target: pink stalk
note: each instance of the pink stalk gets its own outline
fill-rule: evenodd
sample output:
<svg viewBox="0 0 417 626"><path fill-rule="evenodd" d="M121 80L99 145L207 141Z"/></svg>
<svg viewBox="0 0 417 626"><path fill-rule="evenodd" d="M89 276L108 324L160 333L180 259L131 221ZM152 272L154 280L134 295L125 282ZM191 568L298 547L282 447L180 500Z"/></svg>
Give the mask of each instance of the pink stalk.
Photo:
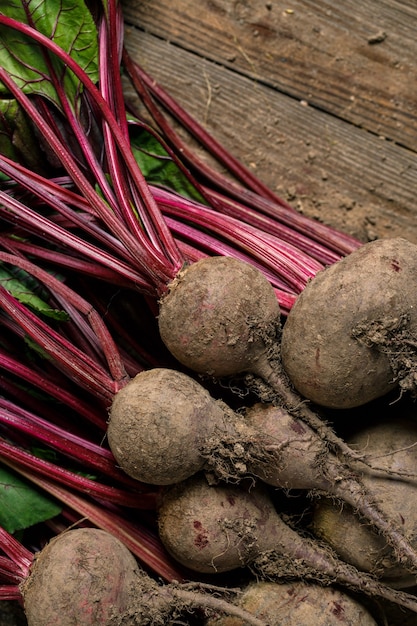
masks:
<svg viewBox="0 0 417 626"><path fill-rule="evenodd" d="M163 211L168 206L182 205L184 213L188 215L188 209L193 209L193 214L195 215L199 213L195 209L195 205L188 200L186 200L174 194L154 187L153 192ZM39 176L37 176L33 186L30 183L30 173L28 172L23 176L24 172L21 166L18 173L17 171L18 179L34 192L36 192L36 189L40 182ZM218 232L222 233L222 225L226 225L230 220L229 216L222 217L213 211L212 214L213 220L219 224L217 231ZM36 220L36 213L29 208L21 211L26 215L33 213L33 220ZM301 260L302 254L301 252L292 256L292 263ZM240 256L233 248L229 248L227 253L233 256ZM7 163L3 171L11 173L12 165ZM245 226L243 222L235 222L241 231ZM199 209L201 213L202 213L208 209L202 205ZM51 232L46 225L46 218L44 218L45 222L45 232ZM314 269L314 273L320 267L316 262ZM60 202L56 201L55 205L59 210L60 206ZM198 231L195 231L195 239L197 240L199 236ZM59 237L64 238L64 234L60 232ZM233 237L233 230L234 226L231 227L231 234ZM99 254L95 254L95 258L99 258ZM219 239L219 248L221 244L221 239ZM61 192L61 196L64 196L63 192ZM18 214L18 210L16 208L16 214ZM79 250L78 243L77 245L77 250ZM78 213L78 219L81 219ZM248 246L250 242L248 237ZM266 237L264 233L262 237ZM281 245L285 245L283 241ZM19 246L18 242L15 246ZM264 244L261 248L265 248ZM308 259L305 255L304 259ZM72 242L68 241L69 245ZM249 262L252 259L248 258ZM60 191L58 187L57 192Z"/></svg>
<svg viewBox="0 0 417 626"><path fill-rule="evenodd" d="M120 75L120 56L119 43L123 38L123 20L120 6L116 8L112 1L108 5L108 14L102 18L99 28L99 62L100 76L99 81L101 93L113 112L127 141L129 140L128 128ZM129 174L119 156L118 148L108 124L103 123L104 151L117 202L117 210L120 215L125 218L131 232L135 235L141 227L135 215L131 210L130 204L137 205L140 199L135 193L135 189L131 182ZM147 224L144 229L151 234L152 228ZM141 215L142 220L146 219L146 215L143 211ZM157 241L152 240L153 245L157 245Z"/></svg>
<svg viewBox="0 0 417 626"><path fill-rule="evenodd" d="M0 211L7 220L17 222L25 231L33 233L53 242L68 246L94 261L118 272L125 278L135 283L145 291L154 291L152 284L135 271L130 265L114 256L82 239L32 209L8 194L0 190ZM91 221L84 228L87 233L91 232ZM80 219L78 226L84 227ZM95 228L95 234L102 234ZM0 163L0 171L4 171Z"/></svg>
<svg viewBox="0 0 417 626"><path fill-rule="evenodd" d="M136 162L129 145L112 112L97 88L74 60L52 41L34 29L13 19L0 15L0 23L22 32L55 54L79 79L99 109L106 123L111 130L126 167L145 205L147 222L151 229L150 234L152 241L158 241L158 250L149 244L149 240L144 235L139 248L133 237L116 217L112 215L108 208L88 182L65 147L43 121L36 108L4 70L0 68L0 79L14 96L37 126L82 193L99 212L101 218L117 236L123 235L122 239L136 261L143 265L145 249L148 258L147 263L155 273L155 280L161 282L161 275L165 280L172 278L183 264L178 250L162 218L150 191ZM168 275L163 273L168 270Z"/></svg>
<svg viewBox="0 0 417 626"><path fill-rule="evenodd" d="M95 223L90 216L100 216L100 211L96 211L96 207L83 196L71 190L28 169L4 155L0 155L0 163L1 171L21 186L37 196L42 204L48 204L60 214L67 219L69 223L80 227L105 245L118 251L127 260L131 260L131 256L119 239L97 227ZM86 215L74 209L83 209ZM114 203L112 208L116 208L118 204ZM13 184L9 188L13 191ZM71 178L69 181L72 185Z"/></svg>
<svg viewBox="0 0 417 626"><path fill-rule="evenodd" d="M16 573L22 576L22 579L26 577L33 559L32 553L27 549L16 539L2 527L0 525L0 548L11 560L16 565Z"/></svg>
<svg viewBox="0 0 417 626"><path fill-rule="evenodd" d="M214 210L190 201L185 202L181 197L161 192L158 196L160 204L165 214L172 215L178 218L193 222L225 238L250 254L281 277L288 286L298 292L302 291L308 279L314 276L323 266L292 246L278 239L260 232L251 226L226 215L220 215Z"/></svg>
<svg viewBox="0 0 417 626"><path fill-rule="evenodd" d="M132 280L129 280L117 272L109 268L101 266L99 263L93 263L80 258L41 246L27 242L14 239L10 247L10 242L0 237L0 242L3 247L15 253L21 252L30 257L42 260L55 267L60 267L75 271L80 274L104 281L108 283L117 285L120 287L132 287ZM152 291L152 287L149 284L146 288L143 285L141 291Z"/></svg>
<svg viewBox="0 0 417 626"><path fill-rule="evenodd" d="M103 264L109 269L114 268L122 276L141 285L146 278L131 267L131 258L122 242L110 233L105 231L97 222L94 208L81 196L52 181L42 177L5 157L0 155L0 171L9 176L22 187L38 197L42 204L54 209L57 213L47 218L15 198L9 193L1 192L4 205L7 211L3 211L4 218L13 221L11 217L16 216L15 222L23 229L33 233L44 239L59 243L71 248L76 253L82 252L95 262ZM73 226L78 227L99 242L104 248L99 248L75 235L68 229ZM105 249L113 250L117 256L111 256ZM148 282L146 288L152 291L152 284Z"/></svg>
<svg viewBox="0 0 417 626"><path fill-rule="evenodd" d="M0 261L6 262L25 270L44 283L51 291L55 292L64 298L86 317L103 350L110 373L105 372L98 364L65 339L10 295L4 287L0 286L0 306L6 310L12 318L16 320L35 342L40 344L45 351L52 356L57 363L72 372L79 381L83 381L87 389L95 388L99 395L111 400L115 392L127 382L127 375L114 341L104 324L101 318L91 305L79 295L49 273L23 258L0 251Z"/></svg>
<svg viewBox="0 0 417 626"><path fill-rule="evenodd" d="M0 599L6 601L21 601L21 595L20 590L18 585L0 585Z"/></svg>
<svg viewBox="0 0 417 626"><path fill-rule="evenodd" d="M115 116L125 138L129 140L128 126L126 115L120 68L122 53L122 45L124 33L124 23L121 5L113 1L106 3L105 10L99 26L99 43L100 47L99 62L100 76L99 81L100 85L100 89L105 101L109 103L110 109L114 112Z"/></svg>
<svg viewBox="0 0 417 626"><path fill-rule="evenodd" d="M206 193L209 197L216 199L216 209L220 212L253 226L266 233L273 234L283 240L293 245L303 252L321 263L326 265L334 263L341 258L341 254L335 252L330 248L326 246L326 240L323 232L323 243L319 242L296 229L288 226L280 219L276 219L249 206L211 190L206 189Z"/></svg>
<svg viewBox="0 0 417 626"><path fill-rule="evenodd" d="M66 429L60 427L28 410L21 407L6 398L0 398L0 423L8 427L21 432L46 444L53 449L82 464L86 468L98 471L115 480L136 489L139 492L150 490L146 485L142 485L137 481L131 479L117 467L113 456L109 449L93 443L87 439L73 433L70 426Z"/></svg>
<svg viewBox="0 0 417 626"><path fill-rule="evenodd" d="M139 331L139 327L134 334L125 322L122 315L112 315L111 310L109 311L105 303L93 293L89 297L97 310L102 313L103 319L105 316L107 325L118 339L119 348L123 356L126 369L132 377L144 369L148 369L152 367L174 366L175 361L172 356L165 348L160 340L155 319L158 313L158 306L154 298L144 298L143 305L145 310L150 312L149 321L155 324L155 338L148 344L149 348L147 349L140 343L143 333L149 334L146 321ZM124 345L128 347L129 353L123 352L121 347ZM154 341L159 341L157 346ZM177 243L181 248L181 242Z"/></svg>
<svg viewBox="0 0 417 626"><path fill-rule="evenodd" d="M211 254L217 254L231 256L244 260L251 263L263 272L274 287L278 289L277 296L283 313L287 313L293 304L297 290L288 297L288 281L283 280L276 273L276 265L274 261L275 271L268 270L266 266L258 261L255 256L246 254L231 246L224 243L221 238L208 235L204 229L192 228L167 216L164 210L164 204L174 206L181 203L186 213L191 202L171 193L154 187L155 197L160 201L165 220L174 234L182 238L187 237L194 245L186 244L183 240L177 241L184 257L193 262L208 254L196 251L195 245L201 245ZM75 269L83 273L92 274L114 283L131 287L132 283L128 279L128 270L118 262L116 257L109 258L107 262L105 252L101 258L99 251L93 252L93 256L98 262L102 261L121 272L121 280L127 282L120 282L117 278L118 274L104 273L99 274L100 268L94 273L94 266L84 265L84 261L71 258L66 255L27 243L13 240L13 249L25 251L45 260L49 260L55 264ZM60 229L55 237L55 242L65 241L74 248L75 252L79 254L83 248L82 242L53 222L50 230L47 225L47 219L40 216L41 220L45 221L44 231L52 237L55 230ZM28 207L24 207L20 214L18 208L14 210L20 226L29 219L36 223L38 214ZM45 188L50 189L63 199L67 194L73 199L74 194L45 179ZM30 176L28 171L24 178L26 186L36 193L39 183L39 176L36 177L36 186L32 189L29 183ZM258 250L263 250L266 246L269 235L260 232L262 244ZM4 204L8 204L9 212L3 215L10 220L10 207L13 202L13 209L17 202L11 199L9 203L6 199ZM81 198L76 204L88 210L88 204ZM219 233L223 235L220 217L215 215L215 219L220 225ZM142 284L140 288L142 292L152 291L151 287L146 287ZM293 259L301 259L301 254L296 250ZM84 251L88 254L92 244L86 244ZM245 228L245 224L240 220L239 229ZM234 232L233 226L229 232L233 240ZM286 275L285 265L280 268ZM59 202L55 199L54 204L59 207ZM298 289L305 285L304 279ZM105 233L99 238L104 241ZM224 219L225 223L229 222L229 217ZM256 250L252 247L252 251L256 256ZM137 277L135 283L139 287ZM78 222L81 218L78 212ZM317 264L313 271L317 271ZM202 210L207 210L203 205ZM6 169L10 170L9 164Z"/></svg>
<svg viewBox="0 0 417 626"><path fill-rule="evenodd" d="M0 305L17 323L31 339L39 345L54 361L59 368L66 372L84 388L94 393L108 405L120 386L101 368L78 349L67 341L9 294L5 288L0 285Z"/></svg>
<svg viewBox="0 0 417 626"><path fill-rule="evenodd" d="M136 509L154 509L156 503L155 494L149 493L142 494L127 491L112 485L107 485L88 478L64 468L49 461L38 457L25 450L19 448L0 437L0 457L3 462L9 460L17 467L28 470L38 475L43 476L67 487L88 495L97 498L126 507L132 507Z"/></svg>
<svg viewBox="0 0 417 626"><path fill-rule="evenodd" d="M53 398L57 400L65 406L72 409L74 413L86 419L96 425L103 431L107 428L106 421L102 411L98 411L97 407L87 404L85 400L81 400L78 395L73 394L52 380L50 376L46 376L44 372L39 372L32 363L30 367L17 360L0 348L0 368L11 374L32 385L37 389L45 392Z"/></svg>
<svg viewBox="0 0 417 626"><path fill-rule="evenodd" d="M75 159L64 145L53 133L29 98L19 89L4 70L0 67L0 79L6 86L41 132L43 136L62 163L68 173L96 213L118 239L123 242L131 256L132 262L140 268L144 273L149 275L159 289L166 286L167 281L173 278L176 272L181 266L182 262L171 268L168 261L151 245L143 233L140 242L132 234L111 210L89 182L76 163Z"/></svg>
<svg viewBox="0 0 417 626"><path fill-rule="evenodd" d="M172 229L179 234L182 227L183 233L187 226L173 225L166 216L168 207L182 206L183 218L187 219L194 216L194 221L204 225L204 229L197 229L191 230L188 226L188 238L192 232L194 243L201 241L205 238L207 243L206 227L213 228L217 223L216 231L219 237L211 237L211 254L225 254L245 260L264 270L265 274L275 287L281 288L285 284L284 292L290 288L287 280L285 280L287 271L291 273L303 259L312 269L302 281L291 288L297 293L304 287L306 280L316 273L323 266L297 249L292 249L289 259L290 263L288 267L284 264L277 273L277 262L275 258L274 244L278 245L278 259L286 245L285 241L270 240L270 235L265 232L267 226L271 226L268 222L263 231L258 231L261 244L257 249L252 247L252 255L244 255L235 247L224 245L220 236L227 234L226 227L230 222L229 237L236 242L236 231L242 232L240 245L251 246L251 238L255 237L253 227L247 226L243 220L234 221L228 216L221 216L202 205L196 210L196 204L177 195L157 188L152 188L155 197L165 215L165 219ZM40 176L35 177L32 185L30 173L20 166L16 177L35 194L38 187L42 190L52 189L54 195L59 195L64 198L66 192L49 180L43 184ZM260 252L264 256L270 252L269 261L258 262L256 255ZM288 310L289 302L287 298L284 294L285 304L280 297L280 303L284 310ZM199 211L202 219L204 213L210 216L208 221L199 221ZM88 203L78 201L78 206L83 206L88 210ZM274 267L270 274L267 266L272 263ZM13 164L7 163L5 169L11 170ZM330 258L328 253L326 260L335 261L338 257ZM74 194L68 190L68 199L73 198ZM245 234L244 228L248 228L248 235ZM60 205L57 201L56 205L59 210ZM284 279L280 278L283 273ZM291 249L287 245L287 250Z"/></svg>
<svg viewBox="0 0 417 626"><path fill-rule="evenodd" d="M16 564L8 557L0 556L0 580L5 582L12 583L18 585L22 580L22 576L16 572Z"/></svg>
<svg viewBox="0 0 417 626"><path fill-rule="evenodd" d="M241 198L236 199L256 209L275 220L282 221L282 223L329 248L339 255L345 255L350 253L362 245L361 242L352 236L342 231L338 231L322 223L301 214L293 210L289 211L266 198L263 198L250 191L245 191ZM210 196L217 197L219 193L213 190L206 190ZM229 205L233 203L233 199L227 199L222 196L222 200Z"/></svg>
<svg viewBox="0 0 417 626"><path fill-rule="evenodd" d="M151 569L158 575L168 581L184 581L184 572L168 555L158 539L150 531L137 525L122 517L113 510L109 510L73 493L61 486L55 484L43 477L36 476L8 461L4 461L7 465L29 480L43 489L59 501L65 504L90 521L96 526L112 534L124 543L137 558ZM0 547L2 537L0 533Z"/></svg>
<svg viewBox="0 0 417 626"><path fill-rule="evenodd" d="M252 255L245 254L235 247L224 244L219 236L215 237L207 235L206 229L192 229L186 225L181 226L179 222L173 222L167 215L166 206L174 207L181 205L185 219L189 218L188 210L196 206L191 201L184 199L177 195L154 187L153 192L162 209L166 221L173 231L181 236L188 230L188 237L192 236L193 244L200 243L205 239L206 249L210 249L211 254L225 254L246 260L262 270L273 285L283 291L283 295L279 292L279 301L284 312L288 311L294 298L288 299L285 293L289 288L286 278L286 265L281 265L281 270L277 273L277 265L274 254L269 261L258 262L256 249L252 247ZM50 204L54 206L64 215L72 217L67 208L61 208L61 199L65 198L88 211L90 206L84 200L80 201L71 191L63 189L51 181L42 181L38 174L32 177L30 172L19 166L18 171L13 176L34 193L38 193L41 198L44 191L52 196L49 200ZM313 263L313 272L306 277L313 275L321 266L300 251L294 250L290 257L289 273L304 258L309 264ZM222 235L227 234L222 229L222 224L227 225L230 221L229 216L222 217L212 211L214 222L208 226L219 225L216 232ZM269 236L263 231L259 231L261 246L257 248L265 256L264 251L273 250L272 242L268 242ZM37 213L28 207L24 207L20 216L17 208L15 212L21 225L22 218L31 219L36 223ZM59 237L66 241L73 246L76 253L80 252L83 244L73 243L72 234L68 237L60 230L55 239L59 243ZM36 255L36 250L28 244L15 242L15 248L32 250ZM13 164L5 161L3 170L11 174L13 170ZM44 232L53 233L55 229L60 228L54 222L52 228L48 229L45 218L45 224ZM236 241L234 223L229 230L229 236ZM236 222L240 232L247 227L242 220ZM194 254L190 255L190 251L183 250L183 255L192 260L196 258ZM296 293L305 285L305 277L294 291ZM59 262L58 258L46 252L46 257ZM81 218L79 211L74 216L82 227ZM97 229L93 223L89 222L89 229L93 235L93 227ZM99 234L99 240L105 242L105 233ZM265 264L271 264L271 259L274 267L270 272ZM93 257L100 261L100 252L95 252ZM242 242L250 246L250 236L245 243L245 234ZM201 205L201 212L207 212L207 207ZM198 212L194 210L194 216L198 223ZM276 243L281 247L286 245L284 241ZM113 267L119 269L116 263L112 263ZM61 262L65 267L65 256ZM10 214L10 207L9 213L4 215L7 219ZM84 266L80 265L78 269L82 270ZM254 227L250 227L248 231L252 231ZM206 247L210 238L210 246ZM122 267L124 278L126 273ZM75 268L75 262L70 265ZM141 291L147 291L142 286ZM103 261L107 260L103 254ZM89 247L84 250L88 253ZM282 271L284 278L280 277ZM182 243L176 242L181 247Z"/></svg>
<svg viewBox="0 0 417 626"><path fill-rule="evenodd" d="M196 157L189 149L172 127L168 124L159 109L155 107L150 95L156 98L170 114L174 116L198 141L209 152L239 180L256 193L289 208L289 205L279 198L248 169L232 155L213 137L159 85L136 63L132 60L126 49L123 49L122 61L138 93L154 119L172 144L177 146L188 162L195 164ZM218 173L206 166L205 175L211 175L212 180L219 181Z"/></svg>
<svg viewBox="0 0 417 626"><path fill-rule="evenodd" d="M55 293L54 298L58 309L65 311L68 315L68 320L63 329L67 338L73 341L87 355L94 360L96 359L102 365L109 364L109 369L112 377L120 378L122 372L121 378L127 378L126 370L119 351L112 352L112 348L106 344L106 351L109 354L110 362L103 353L101 341L99 337L80 312L62 296ZM122 368L118 372L118 365ZM112 346L115 347L114 341Z"/></svg>

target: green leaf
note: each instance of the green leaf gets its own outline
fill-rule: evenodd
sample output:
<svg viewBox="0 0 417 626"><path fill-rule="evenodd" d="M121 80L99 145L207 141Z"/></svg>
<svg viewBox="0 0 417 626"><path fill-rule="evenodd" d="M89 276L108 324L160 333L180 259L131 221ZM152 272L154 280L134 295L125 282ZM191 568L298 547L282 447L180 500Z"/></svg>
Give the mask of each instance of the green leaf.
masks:
<svg viewBox="0 0 417 626"><path fill-rule="evenodd" d="M182 196L204 203L205 201L200 194L183 173L169 155L162 144L151 133L137 125L130 125L130 140L133 153L136 160L144 176L149 184L161 185L168 187Z"/></svg>
<svg viewBox="0 0 417 626"><path fill-rule="evenodd" d="M0 465L0 524L10 533L27 528L56 516L61 512L61 507L50 497L33 486L23 480L10 470Z"/></svg>
<svg viewBox="0 0 417 626"><path fill-rule="evenodd" d="M4 155L19 162L24 162L26 166L36 171L38 170L39 158L39 139L35 135L26 115L18 104L15 99L5 99L0 101L0 154Z"/></svg>
<svg viewBox="0 0 417 626"><path fill-rule="evenodd" d="M69 319L68 314L64 311L53 308L32 290L37 284L31 276L22 270L16 276L12 272L7 270L4 266L0 265L0 283L13 297L33 310L50 318L60 321L66 321Z"/></svg>
<svg viewBox="0 0 417 626"><path fill-rule="evenodd" d="M98 43L97 30L92 17L83 0L9 0L2 4L0 13L23 23L28 24L52 40L72 57L95 83L98 79ZM59 99L52 83L48 57L52 66L55 70L69 100L74 105L81 88L78 78L54 55L45 55L45 49L25 35L10 27L2 25L0 29L0 65L10 74L25 93L43 95L59 106ZM9 93L0 83L0 94Z"/></svg>

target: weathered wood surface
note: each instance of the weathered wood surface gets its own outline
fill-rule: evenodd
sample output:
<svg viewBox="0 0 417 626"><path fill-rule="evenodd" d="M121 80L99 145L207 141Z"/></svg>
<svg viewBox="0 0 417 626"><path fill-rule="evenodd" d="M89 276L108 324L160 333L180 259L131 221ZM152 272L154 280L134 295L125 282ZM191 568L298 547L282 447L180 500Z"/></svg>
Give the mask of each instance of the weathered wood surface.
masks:
<svg viewBox="0 0 417 626"><path fill-rule="evenodd" d="M417 5L414 0L346 0L342 3L320 0L265 1L253 0L125 0L126 44L132 55L227 147L267 183L300 210L364 239L402 234L417 243L416 196L417 183L416 138L417 124Z"/></svg>

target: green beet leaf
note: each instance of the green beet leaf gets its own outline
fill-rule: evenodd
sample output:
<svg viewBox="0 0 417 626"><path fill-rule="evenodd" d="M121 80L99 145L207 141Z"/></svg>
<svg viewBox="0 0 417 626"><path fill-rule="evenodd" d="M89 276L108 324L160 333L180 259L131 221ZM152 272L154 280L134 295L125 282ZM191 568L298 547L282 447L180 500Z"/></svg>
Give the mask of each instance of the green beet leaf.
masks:
<svg viewBox="0 0 417 626"><path fill-rule="evenodd" d="M39 284L28 274L22 270L15 272L8 271L4 266L0 264L0 284L15 298L23 304L29 307L34 311L54 320L65 321L69 319L68 314L64 311L53 308L38 295L33 290L39 288Z"/></svg>
<svg viewBox="0 0 417 626"><path fill-rule="evenodd" d="M38 167L37 159L31 156L38 154L39 146L39 139L36 138L30 125L27 117L14 99L5 99L0 101L0 110L2 114L0 117L0 154L4 155L15 160L20 161L24 159L27 165L36 170Z"/></svg>
<svg viewBox="0 0 417 626"><path fill-rule="evenodd" d="M33 0L29 3L22 0L9 0L0 6L0 13L17 21L30 25L53 41L73 58L95 83L98 79L98 51L97 30L93 19L83 0ZM75 106L78 94L82 91L79 81L69 69L52 54L46 54L45 49L27 36L8 26L2 25L0 29L0 64L14 79L26 94L37 94L47 97L59 107L59 100L51 78L51 66L56 74L59 82L63 87L69 101ZM7 90L0 83L0 94L7 95Z"/></svg>
<svg viewBox="0 0 417 626"><path fill-rule="evenodd" d="M0 525L10 533L25 529L56 516L61 512L61 507L52 499L38 489L22 479L10 470L0 465Z"/></svg>
<svg viewBox="0 0 417 626"><path fill-rule="evenodd" d="M168 187L180 195L200 202L205 203L204 199L179 168L156 137L146 130L134 124L130 126L130 140L132 149L135 159L148 183Z"/></svg>

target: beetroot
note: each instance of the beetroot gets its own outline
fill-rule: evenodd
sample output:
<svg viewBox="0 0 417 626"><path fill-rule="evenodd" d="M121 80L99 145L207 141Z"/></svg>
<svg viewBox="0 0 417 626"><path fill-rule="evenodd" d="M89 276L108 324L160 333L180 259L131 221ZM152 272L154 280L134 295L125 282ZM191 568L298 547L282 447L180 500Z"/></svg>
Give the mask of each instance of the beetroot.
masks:
<svg viewBox="0 0 417 626"><path fill-rule="evenodd" d="M370 521L394 548L398 560L417 570L417 552L404 537L401 525L381 510L372 491L372 482L365 487L359 475L355 476L327 448L326 444L308 425L273 405L257 405L247 412L246 418L236 414L222 401L215 401L202 386L185 374L163 368L156 368L139 374L115 396L111 409L108 430L109 445L119 465L131 476L142 482L160 485L176 483L203 469L214 471L221 479L238 481L246 476L256 476L277 487L323 492L350 504L360 517Z"/></svg>
<svg viewBox="0 0 417 626"><path fill-rule="evenodd" d="M371 478L363 476L364 485L372 490L381 510L401 527L404 535L412 546L417 547L417 503L415 477L417 473L417 449L415 443L417 439L417 427L414 419L407 419L396 416L395 420L385 420L361 429L348 439L357 449L366 449L369 456L374 457L377 463L386 470L386 475ZM403 588L416 585L416 578L403 564L399 563L392 550L381 535L377 533L370 526L362 524L350 506L338 507L331 499L323 498L316 505L313 520L313 528L316 534L329 543L342 558L363 570L371 572L392 586ZM403 472L401 479L394 474ZM407 473L411 479L406 479Z"/></svg>
<svg viewBox="0 0 417 626"><path fill-rule="evenodd" d="M361 405L386 394L397 386L415 391L415 338L417 331L417 292L413 287L417 273L417 246L402 238L371 241L335 264L318 273L298 297L285 323L282 339L282 362L287 373L298 392L319 405L336 408L347 408Z"/></svg>
<svg viewBox="0 0 417 626"><path fill-rule="evenodd" d="M163 485L181 481L200 470L203 462L199 448L215 425L222 422L224 414L221 404L217 403L201 385L188 376L177 371L164 368L155 368L140 373L115 395L111 408L107 434L110 447L118 463L126 473L142 482Z"/></svg>
<svg viewBox="0 0 417 626"><path fill-rule="evenodd" d="M29 626L67 626L76 625L91 626L111 624L118 615L123 615L130 605L132 589L136 583L138 572L138 567L135 559L119 540L104 531L89 528L65 532L52 540L35 558L28 578L21 586L25 612Z"/></svg>
<svg viewBox="0 0 417 626"><path fill-rule="evenodd" d="M342 561L329 549L309 538L303 536L285 523L274 507L266 491L260 485L245 489L237 486L225 485L210 486L203 476L195 476L179 484L166 489L159 511L159 531L161 539L172 556L184 565L196 571L209 573L224 572L247 566L256 572L258 576L269 580L298 579L318 581L325 584L336 583L376 597L381 597L417 612L417 598L381 584L370 575L362 572Z"/></svg>
<svg viewBox="0 0 417 626"><path fill-rule="evenodd" d="M280 326L280 311L274 290L264 276L253 266L230 257L210 257L193 264L179 273L160 302L159 328L162 339L172 354L182 363L194 371L215 376L228 376L256 369L258 360L265 357L265 343L270 337L274 338Z"/></svg>
<svg viewBox="0 0 417 626"><path fill-rule="evenodd" d="M344 591L331 587L324 587L317 584L308 584L298 581L287 583L259 582L249 584L238 599L238 604L260 618L267 620L270 626L311 626L314 619L314 626L378 626L368 610ZM245 621L225 616L208 619L205 626L245 626Z"/></svg>
<svg viewBox="0 0 417 626"><path fill-rule="evenodd" d="M220 598L177 585L160 585L141 570L132 554L118 539L104 531L93 528L83 528L65 532L53 539L35 558L28 577L21 585L21 589L28 626L118 626L157 625L171 623L183 612L192 612L199 608L208 614L213 611L237 616L251 626L267 626L264 622L242 608Z"/></svg>

